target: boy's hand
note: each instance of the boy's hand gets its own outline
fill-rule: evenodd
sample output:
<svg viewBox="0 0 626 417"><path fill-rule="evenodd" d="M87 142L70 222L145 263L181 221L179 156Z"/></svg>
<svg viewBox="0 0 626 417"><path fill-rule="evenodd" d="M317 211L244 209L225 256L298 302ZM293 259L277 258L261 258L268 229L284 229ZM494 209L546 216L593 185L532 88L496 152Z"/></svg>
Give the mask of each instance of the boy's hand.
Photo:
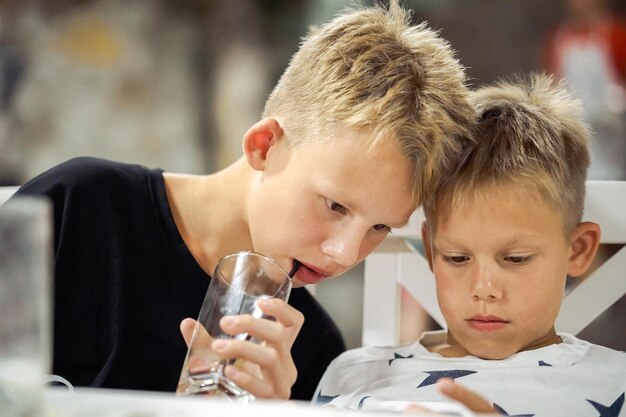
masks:
<svg viewBox="0 0 626 417"><path fill-rule="evenodd" d="M447 378L442 378L437 381L437 386L441 393L465 406L475 413L488 413L492 414L497 412L493 407L491 403L478 394L462 386L455 383L453 379Z"/></svg>
<svg viewBox="0 0 626 417"><path fill-rule="evenodd" d="M468 409L473 413L479 414L500 415L493 407L492 404L479 395L461 385L456 384L452 378L442 378L437 381L437 385L440 392L449 398L459 403ZM412 404L404 409L404 414L424 414L433 415L433 411L426 407L422 407L417 404ZM448 415L445 411L442 415Z"/></svg>
<svg viewBox="0 0 626 417"><path fill-rule="evenodd" d="M298 311L280 299L269 299L259 302L259 306L265 315L276 317L276 321L255 318L250 315L228 316L221 319L220 326L225 332L232 335L245 333L264 341L261 345L245 340L226 340L222 339L213 341L211 348L222 357L228 359L238 359L249 362L244 366L228 365L225 370L225 375L257 398L273 398L286 399L290 398L291 388L297 377L297 371L290 352L292 346L304 322L304 316ZM186 343L189 347L196 320L186 319L181 322L180 328Z"/></svg>

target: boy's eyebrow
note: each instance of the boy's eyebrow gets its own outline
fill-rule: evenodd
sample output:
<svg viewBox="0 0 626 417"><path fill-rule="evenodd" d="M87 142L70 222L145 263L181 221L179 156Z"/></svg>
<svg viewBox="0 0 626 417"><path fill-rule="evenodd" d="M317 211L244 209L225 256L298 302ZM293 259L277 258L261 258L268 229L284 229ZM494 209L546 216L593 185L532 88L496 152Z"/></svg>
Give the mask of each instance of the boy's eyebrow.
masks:
<svg viewBox="0 0 626 417"><path fill-rule="evenodd" d="M347 196L343 190L334 190L333 194L338 198L333 199L344 206L350 210L358 211L362 211L360 206L349 197ZM402 220L398 222L390 222L386 225L393 229L398 229L403 227L407 225L410 221L410 217L405 220Z"/></svg>
<svg viewBox="0 0 626 417"><path fill-rule="evenodd" d="M526 243L526 240L531 240L539 237L535 234L530 234L518 235L509 240L499 245L503 247L512 246L522 243ZM448 244L459 245L463 246L463 244L452 237L444 235L436 235L432 241L434 245L441 244Z"/></svg>

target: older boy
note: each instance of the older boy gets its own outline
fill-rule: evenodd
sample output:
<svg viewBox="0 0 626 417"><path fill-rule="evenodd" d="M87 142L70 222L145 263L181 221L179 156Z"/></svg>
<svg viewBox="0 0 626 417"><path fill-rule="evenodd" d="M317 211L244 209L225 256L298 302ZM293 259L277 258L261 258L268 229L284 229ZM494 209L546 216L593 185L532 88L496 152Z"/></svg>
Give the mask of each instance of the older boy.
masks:
<svg viewBox="0 0 626 417"><path fill-rule="evenodd" d="M55 246L54 371L76 385L174 391L187 348L177 331L182 319L197 316L213 269L222 255L250 249L272 257L289 271L296 260L302 265L292 281L297 288L346 272L372 251L393 228L402 226L458 149L461 137L466 135L475 113L468 100L463 71L447 43L423 25L410 27L408 13L392 1L388 10L378 7L346 12L307 36L267 101L263 119L248 129L243 138L243 157L220 172L204 176L173 174L137 166L81 157L56 167L25 184L18 193L48 195L54 204ZM277 322L242 316L223 320L222 327L232 334L246 332L268 342L262 345L233 340L226 346L213 345L224 357L245 359L260 366L264 375L250 375L231 365L225 374L257 397L309 399L329 362L344 349L340 334L329 317L304 289L295 289L287 304L271 299L261 308ZM187 337L194 320L184 320L180 328Z"/></svg>
<svg viewBox="0 0 626 417"><path fill-rule="evenodd" d="M599 243L600 230L598 224L581 221L584 203L586 171L589 165L588 130L580 120L580 108L560 82L541 76L534 76L528 84L502 84L477 91L473 98L480 115L476 131L476 146L469 146L454 175L440 186L434 197L425 201L426 220L423 235L427 258L435 275L438 301L448 327L447 331L426 334L416 344L397 347L360 349L343 354L332 363L320 386L319 398L339 407L358 408L399 408L410 402L445 402L435 382L442 377L452 378L465 387L490 399L495 410L507 415L562 416L614 416L626 414L623 406L626 387L626 354L588 343L568 334L556 334L554 324L562 299L566 277L583 275L592 261Z"/></svg>

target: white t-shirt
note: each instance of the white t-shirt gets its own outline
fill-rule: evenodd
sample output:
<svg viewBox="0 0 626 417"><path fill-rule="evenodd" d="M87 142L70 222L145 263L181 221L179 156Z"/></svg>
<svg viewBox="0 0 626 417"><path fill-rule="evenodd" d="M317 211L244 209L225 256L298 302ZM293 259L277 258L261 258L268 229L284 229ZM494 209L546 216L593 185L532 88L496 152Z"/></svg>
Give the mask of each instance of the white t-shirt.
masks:
<svg viewBox="0 0 626 417"><path fill-rule="evenodd" d="M338 408L401 411L411 402L424 405L450 403L450 400L440 394L435 384L437 379L444 376L451 377L458 383L478 393L493 403L496 409L503 415L534 416L538 417L579 416L626 416L624 402L626 387L626 353L595 345L568 334L560 334L562 343L530 351L521 352L502 360L484 360L476 357L446 358L424 347L445 342L445 332L429 332L420 342L398 347L359 348L344 353L333 361L320 382L313 401L319 404L330 404ZM455 405L446 410L454 415L466 415L463 408Z"/></svg>

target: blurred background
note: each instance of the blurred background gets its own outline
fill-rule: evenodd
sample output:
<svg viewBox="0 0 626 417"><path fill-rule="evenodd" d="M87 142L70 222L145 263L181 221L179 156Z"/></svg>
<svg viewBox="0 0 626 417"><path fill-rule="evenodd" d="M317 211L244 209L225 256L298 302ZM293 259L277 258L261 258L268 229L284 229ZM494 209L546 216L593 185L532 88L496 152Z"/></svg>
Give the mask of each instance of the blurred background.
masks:
<svg viewBox="0 0 626 417"><path fill-rule="evenodd" d="M0 0L0 185L20 184L49 167L75 156L90 155L174 171L203 174L225 167L241 155L241 135L259 118L264 102L308 27L325 21L353 1L333 0ZM626 179L626 28L623 24L626 2L620 0L406 0L400 3L413 10L415 22L426 21L452 43L469 75L473 88L500 78L543 69L568 78L585 104L585 116L594 129L592 179ZM362 285L363 268L361 264L343 278L319 284L314 292L341 327L349 348L361 345ZM580 335L592 341L626 351L626 302L624 298ZM410 297L403 294L403 340L413 340L430 325ZM608 258L617 248L611 248L603 255Z"/></svg>

